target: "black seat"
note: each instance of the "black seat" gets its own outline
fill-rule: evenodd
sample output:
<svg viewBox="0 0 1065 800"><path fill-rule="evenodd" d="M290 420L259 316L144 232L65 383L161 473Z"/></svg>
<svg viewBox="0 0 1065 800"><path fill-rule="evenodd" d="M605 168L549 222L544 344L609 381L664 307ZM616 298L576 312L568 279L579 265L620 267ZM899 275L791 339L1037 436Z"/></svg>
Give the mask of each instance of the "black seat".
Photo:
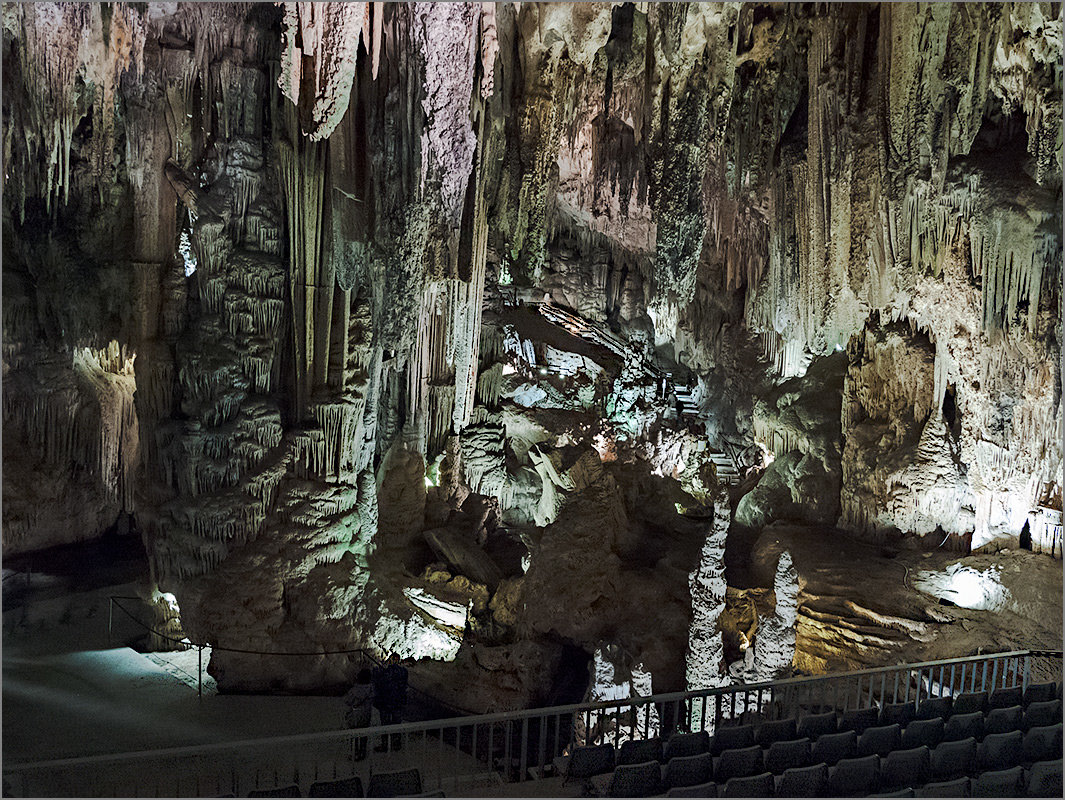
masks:
<svg viewBox="0 0 1065 800"><path fill-rule="evenodd" d="M978 748L978 767L982 770L1006 770L1021 764L1022 758L1022 744L1023 738L1020 731L997 734L988 734L980 744Z"/></svg>
<svg viewBox="0 0 1065 800"><path fill-rule="evenodd" d="M1061 798L1063 794L1063 766L1062 757L1055 760L1042 761L1033 764L1029 775L1026 792L1028 797L1048 797Z"/></svg>
<svg viewBox="0 0 1065 800"><path fill-rule="evenodd" d="M865 729L878 725L879 710L873 706L868 708L856 709L844 712L839 721L839 731L853 730L860 735Z"/></svg>
<svg viewBox="0 0 1065 800"><path fill-rule="evenodd" d="M879 720L880 725L888 725L896 723L905 726L916 717L916 710L912 702L903 703L887 704L881 708Z"/></svg>
<svg viewBox="0 0 1065 800"><path fill-rule="evenodd" d="M992 797L997 798L1024 797L1024 770L1019 766L1008 769L984 772L972 780L972 797Z"/></svg>
<svg viewBox="0 0 1065 800"><path fill-rule="evenodd" d="M953 700L951 716L969 714L976 712L985 712L988 707L988 700L986 692L971 692L957 695Z"/></svg>
<svg viewBox="0 0 1065 800"><path fill-rule="evenodd" d="M840 759L857 757L857 736L853 730L839 733L822 735L811 747L811 760L815 763L823 762L833 767Z"/></svg>
<svg viewBox="0 0 1065 800"><path fill-rule="evenodd" d="M684 787L702 784L710 781L713 775L713 757L708 753L671 759L666 765L664 771L664 778L666 785L672 788L677 787Z"/></svg>
<svg viewBox="0 0 1065 800"><path fill-rule="evenodd" d="M648 797L662 793L661 765L656 760L637 764L627 764L616 767L606 788L605 797Z"/></svg>
<svg viewBox="0 0 1065 800"><path fill-rule="evenodd" d="M923 720L937 717L946 718L951 714L953 699L949 696L935 698L929 698L924 700L919 704L916 715L916 719Z"/></svg>
<svg viewBox="0 0 1065 800"><path fill-rule="evenodd" d="M1003 733L1022 729L1023 713L1021 706L1017 705L1006 708L993 708L985 715L984 726L985 735L995 733Z"/></svg>
<svg viewBox="0 0 1065 800"><path fill-rule="evenodd" d="M922 785L930 779L930 751L927 746L923 745L915 748L891 751L881 763L880 777L882 788L892 790L904 787L912 787Z"/></svg>
<svg viewBox="0 0 1065 800"><path fill-rule="evenodd" d="M755 743L766 748L775 741L782 741L793 740L797 738L796 727L796 721L794 718L765 722L755 730Z"/></svg>
<svg viewBox="0 0 1065 800"><path fill-rule="evenodd" d="M1048 701L1034 701L1025 708L1022 728L1026 731L1034 727L1046 726L1061 722L1063 718L1062 711L1062 704L1060 700L1053 699Z"/></svg>
<svg viewBox="0 0 1065 800"><path fill-rule="evenodd" d="M747 748L755 744L755 737L753 725L742 725L740 726L718 728L710 741L710 751L712 755L719 756L726 750Z"/></svg>
<svg viewBox="0 0 1065 800"><path fill-rule="evenodd" d="M1056 699L1057 686L1053 681L1048 683L1034 684L1029 686L1024 690L1023 699L1023 705L1026 707L1035 702L1046 702Z"/></svg>
<svg viewBox="0 0 1065 800"><path fill-rule="evenodd" d="M295 784L287 786L277 787L270 789L259 789L250 791L247 796L251 798L284 797L302 797L299 786Z"/></svg>
<svg viewBox="0 0 1065 800"><path fill-rule="evenodd" d="M582 746L574 748L568 756L559 757L554 761L556 768L564 777L563 785L570 780L585 780L593 776L612 772L615 765L613 744Z"/></svg>
<svg viewBox="0 0 1065 800"><path fill-rule="evenodd" d="M947 781L974 774L976 769L977 757L977 742L972 736L965 739L942 743L933 750L931 756L931 771L933 780L942 781Z"/></svg>
<svg viewBox="0 0 1065 800"><path fill-rule="evenodd" d="M727 782L730 778L757 775L765 770L763 759L762 749L755 744L749 747L724 751L719 758L714 771L714 778L718 783Z"/></svg>
<svg viewBox="0 0 1065 800"><path fill-rule="evenodd" d="M1054 725L1035 727L1025 733L1022 742L1022 761L1027 764L1039 761L1051 760L1062 754L1062 723L1058 722Z"/></svg>
<svg viewBox="0 0 1065 800"><path fill-rule="evenodd" d="M859 757L873 754L884 757L890 751L901 747L901 727L897 724L870 728L859 736L857 746L857 753Z"/></svg>
<svg viewBox="0 0 1065 800"><path fill-rule="evenodd" d="M416 795L412 795L412 797L431 797L435 798L440 797L444 797L446 796L443 789L435 789L437 790L427 791Z"/></svg>
<svg viewBox="0 0 1065 800"><path fill-rule="evenodd" d="M405 770L372 774L368 782L367 797L400 797L420 794L423 790L420 773L417 767Z"/></svg>
<svg viewBox="0 0 1065 800"><path fill-rule="evenodd" d="M872 794L868 795L871 797L884 798L910 798L914 797L914 790L910 787L905 787L894 791Z"/></svg>
<svg viewBox="0 0 1065 800"><path fill-rule="evenodd" d="M992 691L989 697L988 709L1002 708L1006 708L1017 705L1021 705L1023 701L1023 691L1021 687L1017 687L1003 688Z"/></svg>
<svg viewBox="0 0 1065 800"><path fill-rule="evenodd" d="M670 788L666 794L667 797L715 798L718 798L718 788L716 782L709 782L695 786Z"/></svg>
<svg viewBox="0 0 1065 800"><path fill-rule="evenodd" d="M722 798L741 797L774 798L774 780L772 775L767 772L753 776L732 778L727 781L720 795Z"/></svg>
<svg viewBox="0 0 1065 800"><path fill-rule="evenodd" d="M809 739L803 739L773 742L765 753L765 769L776 775L782 774L786 769L805 767L811 764L811 747Z"/></svg>
<svg viewBox="0 0 1065 800"><path fill-rule="evenodd" d="M812 714L800 716L797 724L796 735L801 738L808 738L813 741L823 734L829 734L837 732L837 722L835 712L831 711L820 714Z"/></svg>
<svg viewBox="0 0 1065 800"><path fill-rule="evenodd" d="M311 784L307 796L311 798L360 798L364 796L362 783L359 776L354 776L350 778L331 781L318 781Z"/></svg>
<svg viewBox="0 0 1065 800"><path fill-rule="evenodd" d="M840 760L836 766L830 771L828 797L859 797L877 790L879 782L879 758L874 754L866 757Z"/></svg>
<svg viewBox="0 0 1065 800"><path fill-rule="evenodd" d="M666 742L663 749L663 759L667 761L675 757L682 757L709 752L710 740L709 734L705 731L700 731L695 733L685 734L674 734Z"/></svg>
<svg viewBox="0 0 1065 800"><path fill-rule="evenodd" d="M937 746L943 740L944 723L942 718L937 717L932 719L911 721L902 732L901 747L905 749L926 745L930 748Z"/></svg>
<svg viewBox="0 0 1065 800"><path fill-rule="evenodd" d="M967 776L948 781L929 783L915 789L915 797L922 798L970 798L970 780Z"/></svg>
<svg viewBox="0 0 1065 800"><path fill-rule="evenodd" d="M661 761L663 754L663 743L660 738L656 737L644 740L631 740L622 743L617 753L616 766L631 764L644 763L651 760Z"/></svg>
<svg viewBox="0 0 1065 800"><path fill-rule="evenodd" d="M811 766L790 768L784 771L776 790L776 797L823 797L828 787L828 766L822 762Z"/></svg>
<svg viewBox="0 0 1065 800"><path fill-rule="evenodd" d="M982 712L973 712L965 714L954 714L945 722L943 737L943 741L954 741L972 737L978 739L983 738L984 732L983 726L984 716Z"/></svg>

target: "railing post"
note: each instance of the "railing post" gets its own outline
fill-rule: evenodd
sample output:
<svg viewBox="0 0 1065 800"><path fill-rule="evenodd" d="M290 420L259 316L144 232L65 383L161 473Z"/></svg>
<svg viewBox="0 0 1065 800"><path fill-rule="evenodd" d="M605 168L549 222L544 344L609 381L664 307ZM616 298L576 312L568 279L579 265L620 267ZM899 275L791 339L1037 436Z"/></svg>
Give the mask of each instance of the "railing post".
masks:
<svg viewBox="0 0 1065 800"><path fill-rule="evenodd" d="M107 636L108 648L110 650L112 643L112 630L113 612L114 598L112 595L109 599L108 622Z"/></svg>
<svg viewBox="0 0 1065 800"><path fill-rule="evenodd" d="M1024 665L1022 683L1022 691L1026 691L1030 678L1030 664L1031 654L1027 652L1024 657Z"/></svg>
<svg viewBox="0 0 1065 800"><path fill-rule="evenodd" d="M199 644L198 649L198 698L202 700L202 658L203 646Z"/></svg>

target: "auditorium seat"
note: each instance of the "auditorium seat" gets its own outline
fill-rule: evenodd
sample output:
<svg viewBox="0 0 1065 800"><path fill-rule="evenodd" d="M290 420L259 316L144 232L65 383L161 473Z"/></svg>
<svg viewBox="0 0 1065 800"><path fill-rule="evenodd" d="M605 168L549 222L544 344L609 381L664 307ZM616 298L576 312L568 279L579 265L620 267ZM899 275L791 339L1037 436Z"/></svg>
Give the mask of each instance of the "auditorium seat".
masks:
<svg viewBox="0 0 1065 800"><path fill-rule="evenodd" d="M709 782L695 786L679 787L675 787L668 790L665 797L715 798L718 798L718 785L714 782Z"/></svg>
<svg viewBox="0 0 1065 800"><path fill-rule="evenodd" d="M884 756L892 750L897 749L901 746L901 730L898 724L876 727L867 729L858 739L857 748L857 753L859 757L875 754L879 756Z"/></svg>
<svg viewBox="0 0 1065 800"><path fill-rule="evenodd" d="M857 754L857 736L852 730L840 733L823 735L814 742L811 749L811 758L814 763L823 762L833 767L840 760L846 758L854 758Z"/></svg>
<svg viewBox="0 0 1065 800"><path fill-rule="evenodd" d="M373 774L370 777L367 788L367 797L397 797L417 795L423 791L421 778L419 770L415 768L405 770Z"/></svg>
<svg viewBox="0 0 1065 800"><path fill-rule="evenodd" d="M894 750L881 760L880 771L880 780L882 788L889 790L922 785L930 779L930 752L928 746L922 745L915 748L903 750Z"/></svg>
<svg viewBox="0 0 1065 800"><path fill-rule="evenodd" d="M702 784L710 781L713 776L713 757L708 753L672 758L665 766L663 771L665 784L672 788Z"/></svg>
<svg viewBox="0 0 1065 800"><path fill-rule="evenodd" d="M1062 722L1063 718L1061 701L1053 699L1048 701L1036 701L1028 704L1024 711L1023 728L1026 731L1034 727L1040 727Z"/></svg>
<svg viewBox="0 0 1065 800"><path fill-rule="evenodd" d="M774 778L770 773L766 772L755 776L730 778L719 795L724 798L741 797L766 798L771 798L775 796Z"/></svg>
<svg viewBox="0 0 1065 800"><path fill-rule="evenodd" d="M985 714L984 727L985 735L995 733L1005 733L1016 730L1022 730L1023 712L1020 705L1003 708L993 708Z"/></svg>
<svg viewBox="0 0 1065 800"><path fill-rule="evenodd" d="M725 750L746 748L756 744L753 725L740 725L742 726L722 727L717 729L710 741L710 753L715 756L720 756Z"/></svg>
<svg viewBox="0 0 1065 800"><path fill-rule="evenodd" d="M1026 795L1030 797L1048 797L1059 798L1063 797L1063 782L1062 757L1055 760L1041 761L1034 764L1029 773L1027 782Z"/></svg>
<svg viewBox="0 0 1065 800"><path fill-rule="evenodd" d="M1007 708L1016 705L1021 705L1023 701L1023 691L1021 687L1017 687L1003 688L992 691L989 697L988 706L989 710L997 708Z"/></svg>
<svg viewBox="0 0 1065 800"><path fill-rule="evenodd" d="M865 729L878 725L879 710L873 706L868 708L856 709L844 712L839 721L839 731L853 730L860 735Z"/></svg>
<svg viewBox="0 0 1065 800"><path fill-rule="evenodd" d="M776 775L782 774L787 769L809 766L811 762L811 745L809 739L804 739L776 742L770 745L765 754L765 769Z"/></svg>
<svg viewBox="0 0 1065 800"><path fill-rule="evenodd" d="M1053 682L1029 685L1024 691L1023 698L1023 705L1026 707L1036 702L1046 702L1056 699L1057 685Z"/></svg>
<svg viewBox="0 0 1065 800"><path fill-rule="evenodd" d="M830 711L822 714L809 714L800 716L797 724L796 735L800 738L808 738L813 741L823 734L831 734L837 732L837 722L835 712Z"/></svg>
<svg viewBox="0 0 1065 800"><path fill-rule="evenodd" d="M292 785L267 789L259 789L250 791L247 796L250 798L291 797L302 797L298 784L292 784Z"/></svg>
<svg viewBox="0 0 1065 800"><path fill-rule="evenodd" d="M901 747L905 749L913 748L924 744L930 748L937 746L943 740L944 723L942 718L937 717L932 719L920 720L915 720L909 723L902 732Z"/></svg>
<svg viewBox="0 0 1065 800"><path fill-rule="evenodd" d="M1019 766L1022 760L1022 735L1019 730L1006 733L996 734L988 734L979 745L977 762L979 770L989 770L994 771L1010 769L1015 766Z"/></svg>
<svg viewBox="0 0 1065 800"><path fill-rule="evenodd" d="M730 778L739 777L746 777L758 774L765 770L762 749L756 745L749 747L723 751L714 768L714 780L719 783L726 783Z"/></svg>
<svg viewBox="0 0 1065 800"><path fill-rule="evenodd" d="M350 778L331 781L319 781L311 784L307 796L311 798L360 798L364 796L362 783L359 776L354 776Z"/></svg>
<svg viewBox="0 0 1065 800"><path fill-rule="evenodd" d="M966 798L971 797L970 780L967 776L953 780L929 783L915 789L915 797L922 798Z"/></svg>
<svg viewBox="0 0 1065 800"><path fill-rule="evenodd" d="M615 768L612 774L595 776L591 782L598 789L605 785L605 790L601 790L600 796L613 797L649 797L662 792L661 765L656 761L648 761L643 763L622 765Z"/></svg>
<svg viewBox="0 0 1065 800"><path fill-rule="evenodd" d="M661 761L663 756L663 743L660 738L656 737L644 740L632 740L622 743L617 753L616 766L631 764L644 763L651 760Z"/></svg>
<svg viewBox="0 0 1065 800"><path fill-rule="evenodd" d="M896 723L905 726L916 717L916 710L912 702L908 702L883 705L881 709L879 719L880 725L888 725Z"/></svg>
<svg viewBox="0 0 1065 800"><path fill-rule="evenodd" d="M710 736L706 731L687 734L673 734L664 745L663 758L666 762L673 758L694 755L709 752L710 746Z"/></svg>
<svg viewBox="0 0 1065 800"><path fill-rule="evenodd" d="M755 743L766 748L776 741L782 741L793 740L797 738L795 717L786 719L764 722L755 730Z"/></svg>
<svg viewBox="0 0 1065 800"><path fill-rule="evenodd" d="M960 740L940 743L931 753L931 776L933 780L946 781L973 774L976 770L977 756L977 741L972 737Z"/></svg>
<svg viewBox="0 0 1065 800"><path fill-rule="evenodd" d="M946 722L944 728L943 741L954 741L972 737L978 739L983 738L984 732L983 727L984 715L981 711L964 714L953 714Z"/></svg>
<svg viewBox="0 0 1065 800"><path fill-rule="evenodd" d="M951 716L955 716L969 714L976 712L984 713L988 707L988 703L987 692L977 692L963 693L956 696L952 704Z"/></svg>
<svg viewBox="0 0 1065 800"><path fill-rule="evenodd" d="M945 718L950 715L952 707L952 699L950 696L924 699L919 705L916 714L916 719L921 720L931 719L936 717Z"/></svg>
<svg viewBox="0 0 1065 800"><path fill-rule="evenodd" d="M991 797L995 798L1024 797L1024 771L1019 765L1008 769L993 771L985 771L972 780L972 797Z"/></svg>
<svg viewBox="0 0 1065 800"><path fill-rule="evenodd" d="M554 762L556 769L563 777L563 785L572 780L586 780L593 776L612 772L615 766L614 749L612 744L608 744L575 747L569 755L556 758Z"/></svg>
<svg viewBox="0 0 1065 800"><path fill-rule="evenodd" d="M828 787L828 768L826 764L820 763L811 766L792 768L785 770L776 788L776 797L823 797Z"/></svg>
<svg viewBox="0 0 1065 800"><path fill-rule="evenodd" d="M865 757L841 760L830 772L828 797L859 797L877 790L879 782L879 759L875 754Z"/></svg>
<svg viewBox="0 0 1065 800"><path fill-rule="evenodd" d="M1022 744L1022 761L1027 764L1039 761L1050 760L1062 754L1062 723L1058 722L1054 725L1034 727L1024 734Z"/></svg>
<svg viewBox="0 0 1065 800"><path fill-rule="evenodd" d="M914 791L910 786L892 791L868 795L871 797L884 798L910 798L914 797Z"/></svg>

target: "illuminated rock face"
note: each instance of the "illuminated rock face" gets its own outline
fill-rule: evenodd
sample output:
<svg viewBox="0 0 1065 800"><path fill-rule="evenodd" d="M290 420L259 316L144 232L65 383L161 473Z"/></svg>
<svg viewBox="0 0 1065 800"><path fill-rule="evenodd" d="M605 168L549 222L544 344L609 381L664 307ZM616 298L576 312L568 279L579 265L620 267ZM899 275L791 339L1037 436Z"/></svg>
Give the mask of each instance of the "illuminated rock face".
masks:
<svg viewBox="0 0 1065 800"><path fill-rule="evenodd" d="M508 656L491 659L507 697L531 699L554 666L561 641L592 652L603 641L620 644L665 689L709 684L714 613L724 598L723 542L730 525L718 484L737 477L736 523L754 531L781 519L843 528L868 539L956 534L990 550L1028 534L1043 550L1061 498L1061 8L1039 3L826 6L739 4L43 4L4 6L4 531L5 553L90 537L132 519L150 554L153 588L177 596L186 633L214 644L211 668L224 688L305 688L350 680L350 654L282 657L228 653L223 645L268 652L357 651L473 662L530 635L537 664L516 671ZM458 624L465 604L425 578L449 536L483 549L502 577ZM623 638L603 618L616 609L632 618ZM720 519L701 554L710 504ZM661 597L660 626L640 618ZM687 676L675 653L692 642Z"/></svg>

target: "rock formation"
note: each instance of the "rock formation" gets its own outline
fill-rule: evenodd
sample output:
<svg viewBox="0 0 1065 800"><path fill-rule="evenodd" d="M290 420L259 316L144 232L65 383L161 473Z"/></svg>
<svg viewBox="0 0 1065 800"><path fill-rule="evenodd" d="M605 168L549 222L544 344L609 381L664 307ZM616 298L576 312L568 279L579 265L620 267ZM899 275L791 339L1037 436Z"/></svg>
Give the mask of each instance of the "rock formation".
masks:
<svg viewBox="0 0 1065 800"><path fill-rule="evenodd" d="M147 597L175 596L183 630L213 647L210 669L223 689L287 690L344 684L361 661L393 653L442 662L499 689L451 691L484 709L548 698L564 648L621 647L650 676L654 692L725 681L715 620L726 600L724 551L783 521L877 545L957 543L989 553L1025 542L1059 556L1062 475L1061 327L1062 12L1060 4L10 3L3 8L3 540L6 552L24 552L122 530L140 533L152 564ZM791 585L786 565L776 590L779 630L764 620L759 671L784 669ZM832 660L804 634L799 600L795 666L823 666ZM426 664L412 676L443 691L448 667Z"/></svg>

